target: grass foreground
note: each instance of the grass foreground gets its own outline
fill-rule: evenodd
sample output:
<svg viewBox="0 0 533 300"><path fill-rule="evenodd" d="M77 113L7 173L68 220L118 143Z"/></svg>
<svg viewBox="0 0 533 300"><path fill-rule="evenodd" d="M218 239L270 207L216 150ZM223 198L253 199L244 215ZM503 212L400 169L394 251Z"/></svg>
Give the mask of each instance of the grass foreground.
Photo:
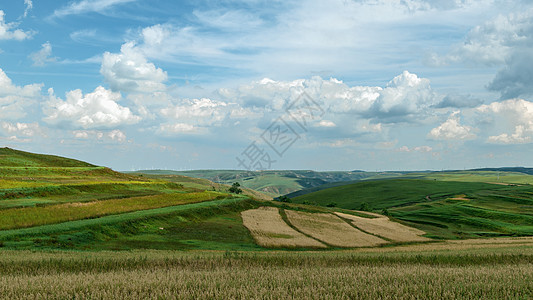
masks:
<svg viewBox="0 0 533 300"><path fill-rule="evenodd" d="M177 252L173 251L89 252L52 252L0 251L0 295L7 299L142 299L204 299L208 298L223 299L347 299L528 299L533 296L533 239L520 241L497 243L476 247L477 243L449 244L416 245L386 248L319 252L263 251L259 252L207 251Z"/></svg>

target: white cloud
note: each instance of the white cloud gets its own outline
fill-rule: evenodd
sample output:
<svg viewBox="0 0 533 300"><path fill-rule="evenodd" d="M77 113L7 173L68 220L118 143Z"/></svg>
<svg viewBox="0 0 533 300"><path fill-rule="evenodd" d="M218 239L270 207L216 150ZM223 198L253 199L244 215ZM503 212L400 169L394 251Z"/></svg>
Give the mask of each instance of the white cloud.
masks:
<svg viewBox="0 0 533 300"><path fill-rule="evenodd" d="M408 146L403 146L397 149L397 151L402 152L420 152L425 153L434 151L433 150L433 148L429 146L423 145L425 146L419 146L411 148L407 147Z"/></svg>
<svg viewBox="0 0 533 300"><path fill-rule="evenodd" d="M527 129L522 125L517 125L514 133L510 134L504 133L497 136L490 136L487 141L491 143L512 144L519 144L528 143L532 142L532 135L533 131Z"/></svg>
<svg viewBox="0 0 533 300"><path fill-rule="evenodd" d="M503 100L526 94L533 94L531 82L533 63L533 55L530 48L533 43L533 9L529 8L517 13L513 13L506 15L500 15L493 19L473 28L467 35L463 43L455 46L446 56L431 55L430 63L436 65L442 65L454 63L463 63L468 65L489 66L503 66L487 87L491 90L500 92Z"/></svg>
<svg viewBox="0 0 533 300"><path fill-rule="evenodd" d="M27 17L28 13L33 9L33 5L32 0L24 0L25 8L24 12L23 17Z"/></svg>
<svg viewBox="0 0 533 300"><path fill-rule="evenodd" d="M435 94L431 88L429 79L421 78L405 70L402 74L397 76L386 85L388 86L379 92L380 95L373 104L371 111L377 116L385 118L404 118L414 114L419 114L423 112L440 101L441 97Z"/></svg>
<svg viewBox="0 0 533 300"><path fill-rule="evenodd" d="M126 142L126 135L120 130L117 129L109 131L85 130L78 130L72 131L72 135L77 139L82 139L86 140L90 139L98 141L109 142L115 142L122 143Z"/></svg>
<svg viewBox="0 0 533 300"><path fill-rule="evenodd" d="M51 42L47 42L41 45L42 48L38 51L33 53L28 56L32 59L34 67L35 66L44 66L46 63L51 62L55 62L56 58L55 57L51 57L52 51L52 47L50 43Z"/></svg>
<svg viewBox="0 0 533 300"><path fill-rule="evenodd" d="M116 91L137 92L143 92L147 93L165 90L166 88L164 83L167 79L167 73L161 69L156 67L153 63L149 63L144 56L135 46L134 42L129 42L121 46L121 54L113 54L108 52L104 53L100 71L112 89Z"/></svg>
<svg viewBox="0 0 533 300"><path fill-rule="evenodd" d="M77 2L72 2L68 5L59 9L55 10L53 14L54 17L64 17L64 16L80 14L91 12L95 12L102 13L109 9L113 6L127 3L132 2L137 0L84 0Z"/></svg>
<svg viewBox="0 0 533 300"><path fill-rule="evenodd" d="M39 124L37 122L31 123L21 123L17 122L17 123L2 122L2 127L4 131L10 134L14 134L18 136L31 137L37 136L38 135L45 136L45 135Z"/></svg>
<svg viewBox="0 0 533 300"><path fill-rule="evenodd" d="M353 121L356 114L359 119L369 119L378 120L374 123L386 122L391 123L402 121L415 122L424 119L433 106L441 101L443 96L434 92L430 86L428 79L421 78L414 74L405 71L389 82L385 88L377 86L355 86L351 87L339 80L332 78L325 80L318 76L314 76L310 79L299 79L291 81L275 81L267 78L244 85L236 89L221 89L217 92L221 97L238 103L244 107L254 107L273 112L282 112L291 102L296 100L303 91L318 103L326 113L325 117L339 126L338 119L351 115Z"/></svg>
<svg viewBox="0 0 533 300"><path fill-rule="evenodd" d="M477 108L478 111L483 114L488 114L494 117L493 124L498 125L498 128L514 127L514 133L502 133L488 137L488 142L492 143L513 144L529 143L533 141L533 102L528 101L521 99L511 99L505 101L492 103L487 105L483 105Z"/></svg>
<svg viewBox="0 0 533 300"><path fill-rule="evenodd" d="M460 113L461 112L457 111L452 113L446 121L437 127L432 129L428 134L428 138L436 140L464 140L473 139L477 136L473 132L473 128L469 126L463 125L460 124Z"/></svg>
<svg viewBox="0 0 533 300"><path fill-rule="evenodd" d="M207 132L207 128L194 126L194 125L183 123L172 123L168 124L161 124L157 130L156 131L157 134L165 136L173 136L183 134L203 134Z"/></svg>
<svg viewBox="0 0 533 300"><path fill-rule="evenodd" d="M117 103L121 98L120 93L114 93L100 86L95 89L94 92L83 95L81 90L74 90L67 93L64 101L54 95L53 90L49 88L49 99L43 106L43 111L46 116L44 121L54 124L67 123L77 127L86 128L92 128L107 127L137 123L141 118L132 113L129 108L121 106Z"/></svg>
<svg viewBox="0 0 533 300"><path fill-rule="evenodd" d="M26 116L31 106L35 105L37 101L41 96L41 92L42 84L32 84L21 87L14 85L9 77L4 72L0 67L0 118L5 119L17 119Z"/></svg>
<svg viewBox="0 0 533 300"><path fill-rule="evenodd" d="M19 25L16 23L6 23L5 20L5 14L3 10L0 10L0 40L16 40L20 41L31 38L33 34L33 32L29 31L25 31L15 28Z"/></svg>
<svg viewBox="0 0 533 300"><path fill-rule="evenodd" d="M315 125L318 127L324 127L329 128L338 126L333 122L328 120L322 120L317 124Z"/></svg>

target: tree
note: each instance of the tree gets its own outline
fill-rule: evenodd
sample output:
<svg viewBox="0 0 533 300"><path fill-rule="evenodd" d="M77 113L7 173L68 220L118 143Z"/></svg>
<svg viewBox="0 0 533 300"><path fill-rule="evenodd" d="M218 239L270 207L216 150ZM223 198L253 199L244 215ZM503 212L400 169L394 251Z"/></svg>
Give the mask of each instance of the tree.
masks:
<svg viewBox="0 0 533 300"><path fill-rule="evenodd" d="M230 188L229 187L229 192L232 193L237 194L241 194L243 192L241 188L240 190L240 184L238 182L234 182Z"/></svg>
<svg viewBox="0 0 533 300"><path fill-rule="evenodd" d="M359 210L362 211L370 211L370 208L367 202L362 202L364 203L361 203Z"/></svg>
<svg viewBox="0 0 533 300"><path fill-rule="evenodd" d="M277 198L278 201L286 203L290 203L292 202L289 197L285 196L281 196Z"/></svg>

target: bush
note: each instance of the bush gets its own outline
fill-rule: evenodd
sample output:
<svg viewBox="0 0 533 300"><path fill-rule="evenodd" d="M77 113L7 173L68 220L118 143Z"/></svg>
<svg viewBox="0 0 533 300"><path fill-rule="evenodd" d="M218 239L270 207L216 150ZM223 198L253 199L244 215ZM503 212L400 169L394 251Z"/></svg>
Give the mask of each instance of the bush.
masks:
<svg viewBox="0 0 533 300"><path fill-rule="evenodd" d="M370 211L370 208L367 202L363 202L362 204L361 202L361 205L359 209L361 211Z"/></svg>
<svg viewBox="0 0 533 300"><path fill-rule="evenodd" d="M289 197L285 196L281 196L276 199L276 200L280 202L289 203L291 203L292 202Z"/></svg>
<svg viewBox="0 0 533 300"><path fill-rule="evenodd" d="M337 205L337 203L335 202L331 202L326 205L328 207L336 207Z"/></svg>
<svg viewBox="0 0 533 300"><path fill-rule="evenodd" d="M240 194L242 193L242 189L240 189L240 184L238 182L234 182L236 183L233 183L231 187L229 188L229 192L232 193L236 194Z"/></svg>

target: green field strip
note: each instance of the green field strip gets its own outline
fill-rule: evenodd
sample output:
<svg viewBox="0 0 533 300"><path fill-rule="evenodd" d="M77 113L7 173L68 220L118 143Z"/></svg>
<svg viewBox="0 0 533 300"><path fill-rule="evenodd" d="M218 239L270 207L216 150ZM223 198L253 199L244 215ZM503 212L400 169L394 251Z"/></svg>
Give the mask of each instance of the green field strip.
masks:
<svg viewBox="0 0 533 300"><path fill-rule="evenodd" d="M221 193L205 192L187 193L177 193L119 199L78 203L74 202L40 207L32 207L8 209L2 210L0 217L0 229L12 229L37 226L89 218L94 218L102 216L134 211L200 202L213 200L217 197L225 197L226 195Z"/></svg>
<svg viewBox="0 0 533 300"><path fill-rule="evenodd" d="M18 236L29 235L40 235L79 229L89 226L100 225L107 225L116 223L129 221L141 218L146 218L161 215L171 214L178 212L182 212L193 209L198 209L231 204L249 199L248 197L234 197L231 198L187 204L150 209L111 215L90 219L86 219L33 227L0 231L0 241Z"/></svg>

